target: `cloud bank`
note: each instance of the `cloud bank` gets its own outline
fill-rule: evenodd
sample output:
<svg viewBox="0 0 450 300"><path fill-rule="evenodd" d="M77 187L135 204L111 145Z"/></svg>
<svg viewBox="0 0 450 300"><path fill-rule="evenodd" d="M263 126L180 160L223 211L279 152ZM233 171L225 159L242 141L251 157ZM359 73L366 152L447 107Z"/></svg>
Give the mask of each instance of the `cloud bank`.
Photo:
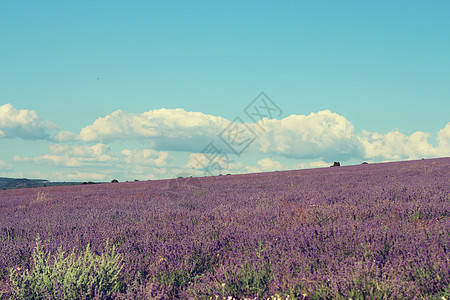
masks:
<svg viewBox="0 0 450 300"><path fill-rule="evenodd" d="M433 146L429 141L431 134L419 131L408 136L395 130L385 134L366 132L356 133L352 123L343 116L328 110L318 112L307 115L291 115L282 119L264 119L264 132L254 123L245 124L253 131L257 133L258 137L248 150L268 155L279 155L287 158L302 159L317 159L322 161L347 160L352 158L382 160L413 159L425 156L429 157L450 156L450 122L437 133L437 145ZM218 136L232 122L221 117L204 114L200 112L187 112L182 109L159 109L137 114L133 114L120 110L104 117L99 118L91 125L84 127L78 135L68 132L60 132L56 140L78 140L91 143L108 143L118 140L148 140L151 149L169 151L181 151L198 153L212 141L217 140ZM223 149L227 150L227 145L222 145Z"/></svg>
<svg viewBox="0 0 450 300"><path fill-rule="evenodd" d="M18 163L32 163L36 165L45 165L54 167L61 170L69 170L64 177L74 180L104 180L127 171L129 176L136 175L140 175L145 178L153 178L153 172L154 168L164 168L168 163L169 153L164 151L159 152L151 149L145 149L141 150L133 149L125 149L119 152L112 152L109 146L102 144L97 144L90 146L85 145L79 146L59 144L49 145L49 154L33 157L27 157L15 156L14 161ZM0 168L3 167L0 160Z"/></svg>
<svg viewBox="0 0 450 300"><path fill-rule="evenodd" d="M168 152L159 152L151 149L137 150L133 150L125 149L118 153L112 152L108 146L104 144L98 144L91 146L84 145L82 146L72 146L60 144L49 145L50 154L30 158L17 156L13 159L17 162L50 163L56 166L73 167L103 167L108 166L123 167L127 165L131 167L139 165L142 166L155 166L160 167L165 165L168 157Z"/></svg>
<svg viewBox="0 0 450 300"><path fill-rule="evenodd" d="M344 161L349 160L385 161L450 156L450 122L436 133L418 131L408 135L396 130L384 134L362 130L358 133L351 122L341 115L326 110L304 115L294 114L281 119L265 119L259 125L249 122L244 124L258 136L245 152L256 158L256 163L246 164L220 141L219 136L233 122L224 118L197 112L188 112L183 109L162 109L152 110L142 113L131 113L120 110L99 118L76 133L65 131L56 131L56 125L40 118L36 112L23 109L16 109L10 104L0 106L0 139L19 138L31 140L44 139L50 142L48 154L31 157L16 155L13 163L49 166L56 170L56 175L75 180L103 180L125 173L126 178L134 177L141 178L167 178L187 170L194 174L202 175L201 166L209 165L201 151L214 140L215 145L228 154L230 161L226 166L217 157L213 162L222 165L221 173L235 173L269 171L298 168L323 167L336 160ZM115 152L110 149L112 143L119 142L122 146L137 140L144 141L145 149L130 149L126 146ZM0 172L17 170L11 161L0 160ZM184 162L172 163L172 159L182 152L185 156ZM285 163L291 159L295 160L289 164ZM436 142L431 144L430 138Z"/></svg>

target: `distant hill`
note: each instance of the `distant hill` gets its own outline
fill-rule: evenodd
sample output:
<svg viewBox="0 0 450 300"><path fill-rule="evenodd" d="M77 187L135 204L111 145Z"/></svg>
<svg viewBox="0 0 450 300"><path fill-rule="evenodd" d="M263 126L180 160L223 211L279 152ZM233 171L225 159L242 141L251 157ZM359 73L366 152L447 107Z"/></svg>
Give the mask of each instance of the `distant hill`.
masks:
<svg viewBox="0 0 450 300"><path fill-rule="evenodd" d="M81 184L78 182L51 182L47 180L39 179L16 178L12 178L0 177L0 189L8 189L25 188L34 187L47 186L66 185L70 185Z"/></svg>

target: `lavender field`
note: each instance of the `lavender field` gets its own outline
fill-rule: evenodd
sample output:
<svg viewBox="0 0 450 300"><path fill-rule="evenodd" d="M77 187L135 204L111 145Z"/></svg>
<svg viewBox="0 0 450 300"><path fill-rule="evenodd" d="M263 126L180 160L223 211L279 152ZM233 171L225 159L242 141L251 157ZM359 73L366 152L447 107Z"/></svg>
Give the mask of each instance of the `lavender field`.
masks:
<svg viewBox="0 0 450 300"><path fill-rule="evenodd" d="M118 290L108 295L97 293L96 298L136 299L221 299L225 297L266 299L276 295L285 299L450 299L450 198L450 158L425 160L253 174L122 183L37 188L0 191L0 297L13 297L13 284L10 279L10 271L20 273L34 268L32 257L38 235L45 250L52 254L62 251L80 253L90 244L90 249L99 256L108 244L115 246L123 260L118 282Z"/></svg>

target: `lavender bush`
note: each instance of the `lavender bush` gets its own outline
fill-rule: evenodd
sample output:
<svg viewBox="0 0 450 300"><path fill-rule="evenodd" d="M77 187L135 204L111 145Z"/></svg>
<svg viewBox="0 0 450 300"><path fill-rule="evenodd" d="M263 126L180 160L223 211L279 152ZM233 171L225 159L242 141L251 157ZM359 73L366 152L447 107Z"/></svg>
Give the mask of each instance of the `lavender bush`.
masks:
<svg viewBox="0 0 450 300"><path fill-rule="evenodd" d="M58 253L54 258L42 248L39 236L36 240L36 246L32 254L33 266L32 271L26 270L22 271L20 268L10 269L10 279L12 283L12 288L13 298L20 299L92 299L100 297L108 297L112 293L120 289L121 283L118 277L122 267L122 260L121 255L115 253L115 247L110 248L108 243L103 254L97 255L91 252L88 244L84 252L78 255L74 252L67 255L59 249Z"/></svg>
<svg viewBox="0 0 450 300"><path fill-rule="evenodd" d="M0 289L6 299L13 296L15 287L11 270L36 268L33 259L36 237L40 235L43 248L54 257L60 252L83 253L88 245L94 255L103 255L108 239L123 258L123 267L116 280L120 285L118 289L98 297L118 299L221 299L225 297L263 299L273 297L295 299L439 299L450 298L450 243L449 198L450 158L303 170L198 178L199 188L190 190L181 180L176 190L169 190L167 181L158 181L25 189L0 191Z"/></svg>

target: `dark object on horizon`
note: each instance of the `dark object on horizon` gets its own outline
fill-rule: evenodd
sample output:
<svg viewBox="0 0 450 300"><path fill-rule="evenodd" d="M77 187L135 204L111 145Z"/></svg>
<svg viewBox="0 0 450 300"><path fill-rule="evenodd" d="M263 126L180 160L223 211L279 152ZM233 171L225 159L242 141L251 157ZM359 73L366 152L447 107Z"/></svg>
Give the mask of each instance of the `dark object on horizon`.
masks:
<svg viewBox="0 0 450 300"><path fill-rule="evenodd" d="M24 188L35 187L44 186L44 184L50 185L50 181L46 180L38 179L16 178L10 178L0 177L0 188L12 189L17 188Z"/></svg>
<svg viewBox="0 0 450 300"><path fill-rule="evenodd" d="M421 160L425 160L425 158L421 158Z"/></svg>
<svg viewBox="0 0 450 300"><path fill-rule="evenodd" d="M136 179L133 181L137 182L140 180Z"/></svg>
<svg viewBox="0 0 450 300"><path fill-rule="evenodd" d="M340 166L340 162L333 162L335 163L331 166L329 167L335 167Z"/></svg>
<svg viewBox="0 0 450 300"><path fill-rule="evenodd" d="M63 186L74 185L85 184L89 183L75 182L52 182L48 180L40 179L15 178L0 177L0 189L7 189L5 190L14 189L37 187Z"/></svg>
<svg viewBox="0 0 450 300"><path fill-rule="evenodd" d="M368 162L364 162L361 164L368 164Z"/></svg>
<svg viewBox="0 0 450 300"><path fill-rule="evenodd" d="M116 179L114 179L110 182L113 183L117 183L120 182Z"/></svg>

